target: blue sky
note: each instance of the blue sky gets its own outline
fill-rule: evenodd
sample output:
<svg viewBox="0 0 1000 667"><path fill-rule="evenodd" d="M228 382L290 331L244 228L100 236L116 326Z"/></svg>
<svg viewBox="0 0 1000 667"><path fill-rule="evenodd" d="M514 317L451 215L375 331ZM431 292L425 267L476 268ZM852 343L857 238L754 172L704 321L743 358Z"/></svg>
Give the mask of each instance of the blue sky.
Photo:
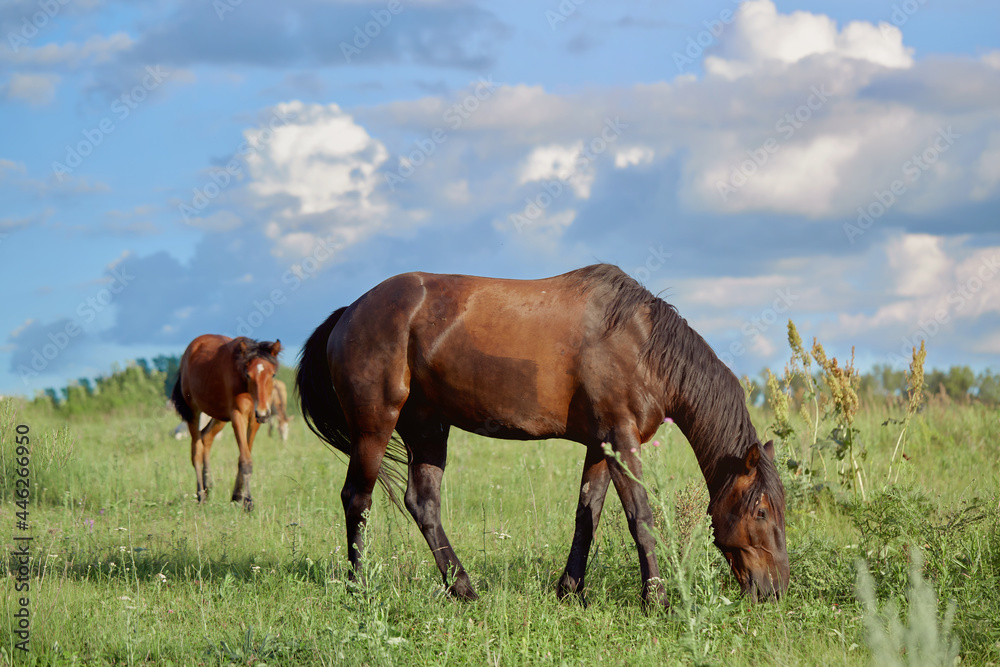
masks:
<svg viewBox="0 0 1000 667"><path fill-rule="evenodd" d="M855 347L859 365L903 364L903 351L925 337L930 365L996 366L1000 348L1000 24L1000 5L987 1L797 2L599 3L594 0L526 3L253 1L125 3L108 0L9 1L0 7L0 263L8 290L0 321L0 393L26 394L104 372L130 359L180 353L193 336L210 332L284 341L290 366L299 345L327 314L390 275L414 269L527 278L551 275L598 261L614 262L672 303L739 374L784 365L787 318L842 357Z"/></svg>

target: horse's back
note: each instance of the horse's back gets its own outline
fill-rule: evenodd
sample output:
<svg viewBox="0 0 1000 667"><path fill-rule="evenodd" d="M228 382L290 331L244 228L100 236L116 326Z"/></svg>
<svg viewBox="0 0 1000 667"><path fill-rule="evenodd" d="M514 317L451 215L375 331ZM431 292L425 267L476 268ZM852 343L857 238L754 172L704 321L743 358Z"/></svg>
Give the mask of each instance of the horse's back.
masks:
<svg viewBox="0 0 1000 667"><path fill-rule="evenodd" d="M596 357L607 356L598 364L606 369L615 363L615 350L596 352L605 337L604 306L593 302L589 286L571 273L539 280L516 280L422 273L411 273L390 278L353 303L334 331L331 344L333 367L341 366L341 383L370 383L374 373L386 372L383 382L405 384L409 394L458 427L475 430L486 426L510 437L534 438L566 435L571 420L592 421L592 395L600 382L594 382Z"/></svg>
<svg viewBox="0 0 1000 667"><path fill-rule="evenodd" d="M180 375L184 397L192 407L218 420L229 421L231 407L229 399L231 393L228 389L232 383L231 375L235 373L231 354L227 354L224 348L232 339L225 336L214 334L204 334L196 338L189 344L182 357Z"/></svg>

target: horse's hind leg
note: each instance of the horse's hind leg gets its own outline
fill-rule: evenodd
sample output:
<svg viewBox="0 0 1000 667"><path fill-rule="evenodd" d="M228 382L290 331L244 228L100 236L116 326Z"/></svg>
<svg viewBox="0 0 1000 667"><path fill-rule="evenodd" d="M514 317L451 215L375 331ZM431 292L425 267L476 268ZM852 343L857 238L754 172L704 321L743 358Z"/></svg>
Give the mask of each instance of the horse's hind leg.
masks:
<svg viewBox="0 0 1000 667"><path fill-rule="evenodd" d="M209 466L210 452L216 436L222 431L225 426L225 422L212 419L201 432L203 444L203 470L202 474L203 486L206 497L211 489L214 485Z"/></svg>
<svg viewBox="0 0 1000 667"><path fill-rule="evenodd" d="M196 473L197 489L196 496L199 503L206 499L207 493L204 482L205 454L204 444L201 431L198 426L199 423L200 413L195 413L193 421L187 422L188 429L191 437L191 461Z"/></svg>
<svg viewBox="0 0 1000 667"><path fill-rule="evenodd" d="M361 430L359 435L352 436L352 449L341 497L344 508L348 548L348 558L351 565L350 578L356 581L360 574L360 558L364 552L364 528L372 502L372 495L384 455L393 430L395 413L391 423L383 423L380 427L368 430Z"/></svg>
<svg viewBox="0 0 1000 667"><path fill-rule="evenodd" d="M585 573L590 549L599 521L610 480L610 476L606 459L602 449L596 446L588 448L586 455L581 483L576 519L575 531L566 567L557 585L557 595L560 599L570 594L583 594Z"/></svg>
<svg viewBox="0 0 1000 667"><path fill-rule="evenodd" d="M469 577L454 551L442 527L440 516L440 488L446 461L447 449L448 425L438 422L426 422L416 426L407 427L401 424L398 429L411 454L405 498L405 504L424 536L447 587L449 578L453 576L453 582L448 588L449 593L457 597L472 600L478 599Z"/></svg>

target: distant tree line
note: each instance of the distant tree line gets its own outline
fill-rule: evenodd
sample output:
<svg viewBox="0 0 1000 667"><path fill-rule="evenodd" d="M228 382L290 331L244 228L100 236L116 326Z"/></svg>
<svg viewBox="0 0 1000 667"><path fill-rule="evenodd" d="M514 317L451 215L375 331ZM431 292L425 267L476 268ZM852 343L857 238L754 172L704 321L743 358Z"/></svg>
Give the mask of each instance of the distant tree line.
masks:
<svg viewBox="0 0 1000 667"><path fill-rule="evenodd" d="M115 365L109 375L98 377L92 380L85 377L71 382L65 387L59 390L48 388L34 399L35 405L46 406L65 414L98 413L109 412L120 408L143 407L161 408L172 391L177 379L180 359L175 355L160 355L149 361L143 358L129 363L124 369Z"/></svg>
<svg viewBox="0 0 1000 667"><path fill-rule="evenodd" d="M987 369L977 374L969 366L953 366L947 370L936 369L925 372L925 400L935 396L957 401L978 402L990 405L1000 405L1000 376ZM897 370L887 364L874 366L872 370L860 375L859 397L862 406L874 399L905 397L907 389L907 378L904 370ZM791 389L796 396L800 395L804 389L802 377L796 376L793 380ZM761 387L767 383L760 382ZM766 377L766 371L761 376Z"/></svg>
<svg viewBox="0 0 1000 667"><path fill-rule="evenodd" d="M152 407L162 407L171 394L177 379L180 359L175 355L160 355L151 360L141 359L131 362L123 369L116 366L109 375L93 379L81 378L58 390L49 388L34 399L36 403L49 404L53 409L67 413L107 412L121 407L144 405ZM931 370L925 374L926 396L944 396L955 401L973 401L991 405L1000 405L1000 376L987 369L977 374L967 366L954 366L947 370ZM877 365L869 372L861 375L859 397L863 405L873 399L905 396L907 384L905 373L888 365ZM288 383L292 381L291 370L283 366L280 373ZM802 382L798 377L792 385L793 392L802 388L795 386Z"/></svg>

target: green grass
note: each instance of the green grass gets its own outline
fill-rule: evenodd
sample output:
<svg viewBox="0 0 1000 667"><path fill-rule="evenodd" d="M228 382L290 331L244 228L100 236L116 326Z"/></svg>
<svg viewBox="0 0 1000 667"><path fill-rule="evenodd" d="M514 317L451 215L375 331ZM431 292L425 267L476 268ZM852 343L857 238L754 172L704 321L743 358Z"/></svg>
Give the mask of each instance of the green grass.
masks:
<svg viewBox="0 0 1000 667"><path fill-rule="evenodd" d="M869 501L861 504L836 484L835 460L827 453L831 486L820 492L790 476L787 532L792 576L790 592L779 602L754 606L746 602L703 526L703 483L691 449L673 425L642 453L664 539L658 556L675 611L645 613L640 603L637 558L617 497L610 491L587 574L588 606L555 599L554 588L568 554L583 454L581 446L559 441L528 443L496 441L453 430L442 496L443 524L482 598L471 604L445 598L438 573L420 532L378 492L371 515L367 584L347 586L343 511L339 496L346 466L295 419L287 444L260 432L254 452L253 514L229 502L238 457L231 429L215 445L211 459L216 486L206 505L196 505L188 442L170 437L177 416L156 408L71 417L7 401L0 405L0 436L3 448L0 523L6 535L15 536L13 427L27 423L32 438L30 530L32 550L30 654L15 651L12 630L17 605L9 549L4 558L0 663L37 664L277 665L760 664L870 664L872 628L910 610L911 547L923 551L923 577L936 594L937 609L919 609L943 619L950 603L955 605L950 629L964 664L1000 663L1000 520L998 516L998 411L981 406L933 403L911 424L902 484L888 488L884 482L898 429L881 423L895 413L877 406L860 412L856 423L865 446ZM857 565L862 558L870 571L869 612L856 594ZM755 411L754 421L762 431L770 417Z"/></svg>

